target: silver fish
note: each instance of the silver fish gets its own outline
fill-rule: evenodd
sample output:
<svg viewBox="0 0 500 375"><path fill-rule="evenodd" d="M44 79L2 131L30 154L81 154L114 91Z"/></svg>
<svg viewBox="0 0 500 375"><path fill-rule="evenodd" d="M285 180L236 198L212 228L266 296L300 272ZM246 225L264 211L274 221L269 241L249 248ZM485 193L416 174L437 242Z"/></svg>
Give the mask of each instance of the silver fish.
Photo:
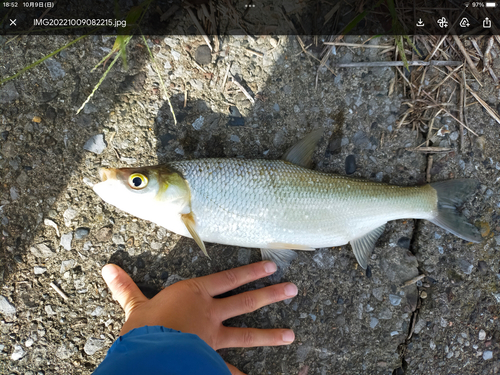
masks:
<svg viewBox="0 0 500 375"><path fill-rule="evenodd" d="M400 219L425 219L468 241L479 242L481 238L476 228L455 210L476 189L477 181L470 179L461 179L432 183L424 186L402 187L308 170L314 148L323 132L315 131L289 150L281 160L203 159L171 162L164 165L133 168L101 169L100 173L102 181L94 186L94 191L105 201L139 218L153 222L173 232L194 239L207 256L204 241L236 246L260 248L264 259L270 259L282 266L287 264L297 255L291 250L312 250L316 248L339 246L350 243L361 267L366 268L371 254L388 221Z"/></svg>

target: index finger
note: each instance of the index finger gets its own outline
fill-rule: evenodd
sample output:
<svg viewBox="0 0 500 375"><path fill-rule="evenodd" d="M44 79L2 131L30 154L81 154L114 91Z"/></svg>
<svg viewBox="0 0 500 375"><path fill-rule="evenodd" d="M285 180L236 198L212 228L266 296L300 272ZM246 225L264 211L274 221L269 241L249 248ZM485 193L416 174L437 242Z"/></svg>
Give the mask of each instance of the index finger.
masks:
<svg viewBox="0 0 500 375"><path fill-rule="evenodd" d="M224 293L250 282L272 274L278 269L275 263L270 261L262 261L259 262L232 269L209 275L198 278L198 281L202 283L211 297Z"/></svg>

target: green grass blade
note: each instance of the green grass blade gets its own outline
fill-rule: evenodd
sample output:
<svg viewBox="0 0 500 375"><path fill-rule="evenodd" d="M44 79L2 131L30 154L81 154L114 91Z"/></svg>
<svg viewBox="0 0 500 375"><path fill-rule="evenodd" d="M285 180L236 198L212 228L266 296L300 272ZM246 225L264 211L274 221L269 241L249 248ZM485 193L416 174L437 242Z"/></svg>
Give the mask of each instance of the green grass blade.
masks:
<svg viewBox="0 0 500 375"><path fill-rule="evenodd" d="M91 34L86 34L72 41L64 46L49 54L45 56L33 63L25 67L15 74L4 79L0 80L0 85L1 85L11 80L16 78L28 70L38 65L49 58L50 58L58 53L63 50L74 44L80 40L86 37Z"/></svg>
<svg viewBox="0 0 500 375"><path fill-rule="evenodd" d="M118 53L115 58L101 77L99 81L96 85L91 93L87 98L85 101L78 110L76 114L78 114L90 100L99 87L102 83L113 66L116 62L120 56Z"/></svg>

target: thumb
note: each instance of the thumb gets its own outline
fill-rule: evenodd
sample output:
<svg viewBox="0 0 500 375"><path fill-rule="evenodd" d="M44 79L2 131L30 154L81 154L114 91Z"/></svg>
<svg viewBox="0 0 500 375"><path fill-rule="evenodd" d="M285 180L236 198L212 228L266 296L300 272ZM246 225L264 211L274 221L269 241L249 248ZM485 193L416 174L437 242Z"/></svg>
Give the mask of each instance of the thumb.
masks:
<svg viewBox="0 0 500 375"><path fill-rule="evenodd" d="M125 313L125 320L128 319L133 309L137 307L148 300L139 289L135 283L125 271L118 266L113 264L106 264L102 270L102 275L105 281L112 293L114 299L118 301Z"/></svg>

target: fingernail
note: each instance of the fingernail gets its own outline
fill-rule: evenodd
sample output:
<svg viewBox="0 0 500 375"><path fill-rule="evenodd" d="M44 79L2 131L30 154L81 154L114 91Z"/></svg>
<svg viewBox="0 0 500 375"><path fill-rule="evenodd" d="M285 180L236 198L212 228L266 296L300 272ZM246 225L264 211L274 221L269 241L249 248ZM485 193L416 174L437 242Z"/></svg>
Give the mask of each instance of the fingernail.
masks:
<svg viewBox="0 0 500 375"><path fill-rule="evenodd" d="M108 284L112 281L117 277L119 272L116 266L112 264L108 264L103 267L102 272L102 276L106 283Z"/></svg>
<svg viewBox="0 0 500 375"><path fill-rule="evenodd" d="M295 337L294 332L291 330L287 330L282 334L282 338L283 342L288 343L290 343L294 341Z"/></svg>
<svg viewBox="0 0 500 375"><path fill-rule="evenodd" d="M297 286L296 285L292 283L288 283L284 288L284 292L286 296L290 297L295 296L298 292Z"/></svg>
<svg viewBox="0 0 500 375"><path fill-rule="evenodd" d="M276 272L277 268L276 264L273 262L267 262L264 264L264 268L267 273L272 273Z"/></svg>

